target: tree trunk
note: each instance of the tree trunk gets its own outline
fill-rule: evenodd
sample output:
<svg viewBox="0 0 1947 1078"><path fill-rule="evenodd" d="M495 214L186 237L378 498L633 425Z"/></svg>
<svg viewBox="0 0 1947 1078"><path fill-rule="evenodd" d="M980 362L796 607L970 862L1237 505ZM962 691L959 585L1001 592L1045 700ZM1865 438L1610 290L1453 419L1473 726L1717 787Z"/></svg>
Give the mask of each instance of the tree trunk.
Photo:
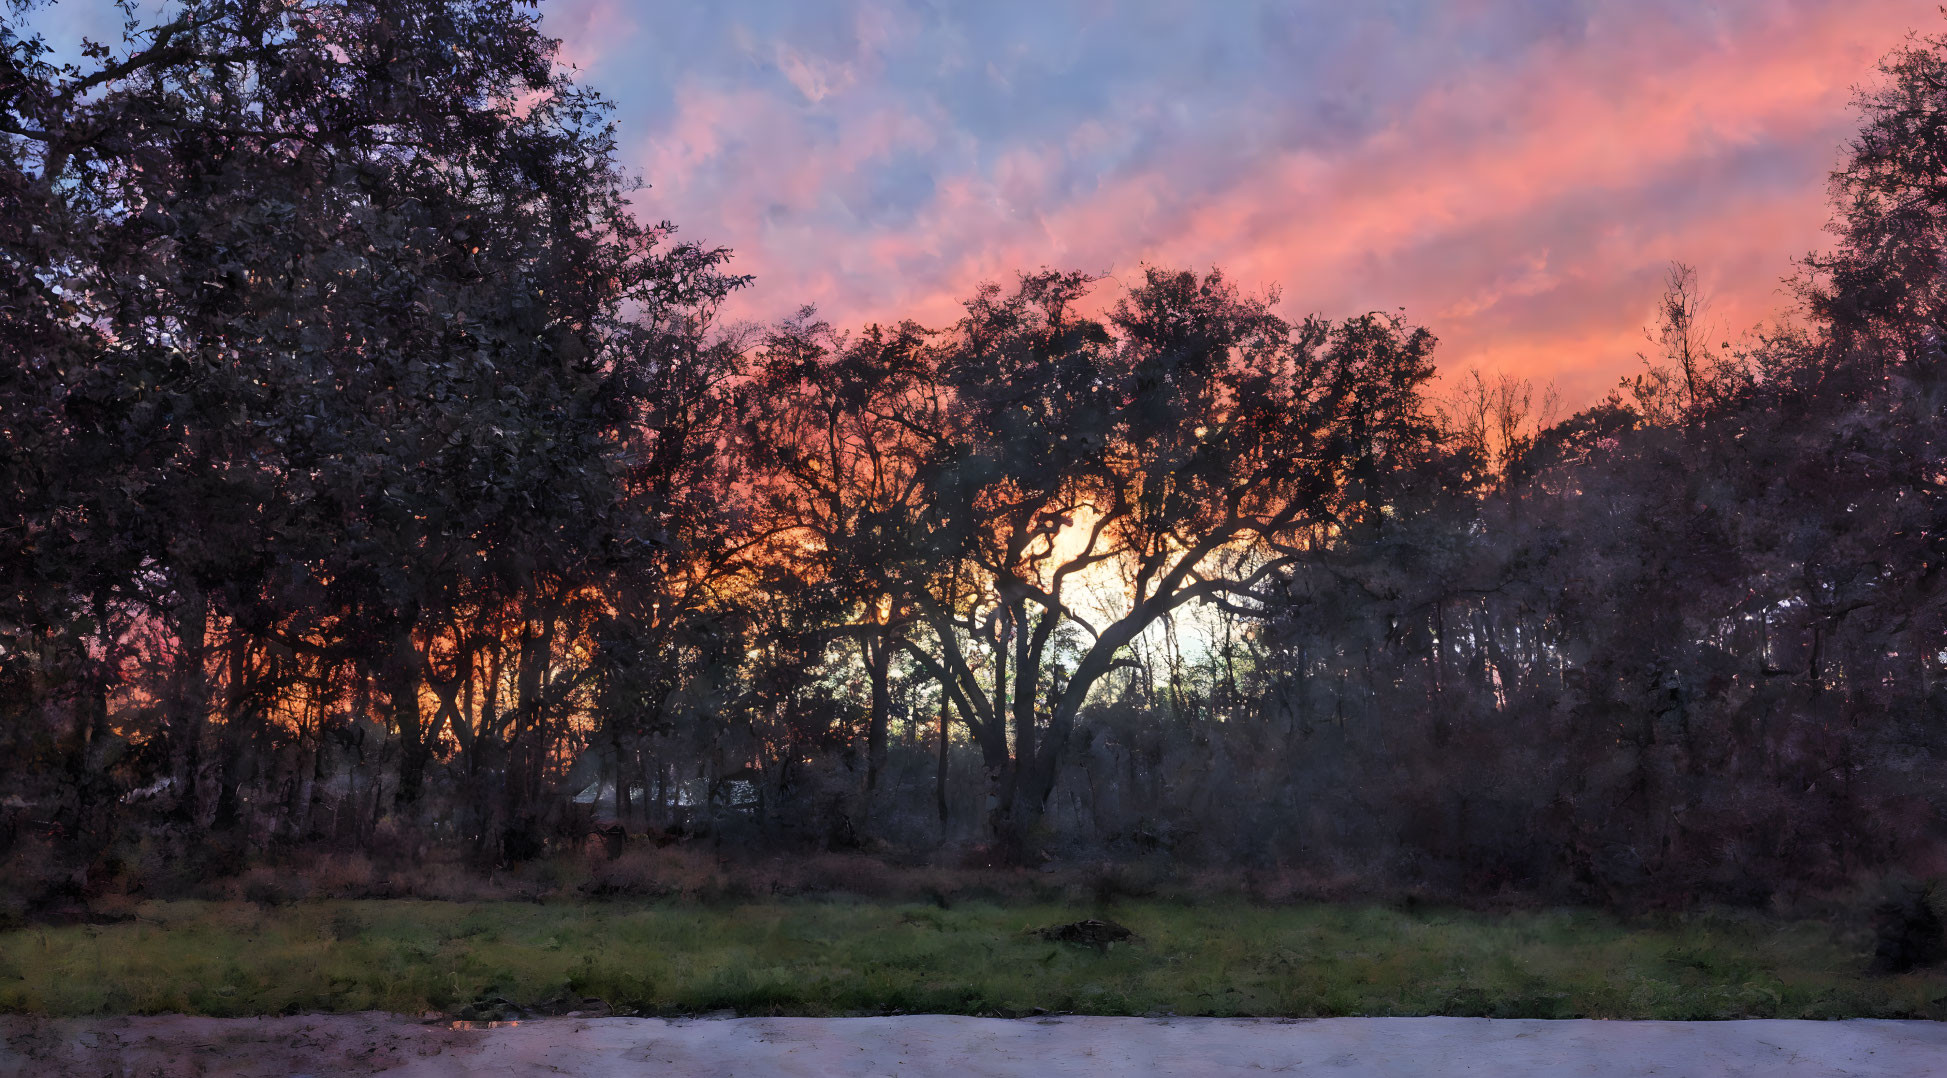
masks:
<svg viewBox="0 0 1947 1078"><path fill-rule="evenodd" d="M936 773L935 793L937 812L943 831L948 822L949 815L948 792L950 696L943 691L941 700L938 733L938 763Z"/></svg>
<svg viewBox="0 0 1947 1078"><path fill-rule="evenodd" d="M875 791L887 757L887 739L890 705L889 672L891 649L890 631L882 627L866 638L864 645L870 683L871 700L867 739L867 773L866 786L868 795Z"/></svg>
<svg viewBox="0 0 1947 1078"><path fill-rule="evenodd" d="M239 790L249 736L244 724L261 719L261 708L254 707L256 691L249 665L250 639L232 622L225 660L228 699L223 710L224 720L216 739L219 751L215 762L216 792L214 798L199 799L197 826L201 829L229 830L240 821L242 804Z"/></svg>
<svg viewBox="0 0 1947 1078"><path fill-rule="evenodd" d="M417 603L410 603L392 623L384 677L390 706L392 723L401 738L401 756L398 787L395 793L395 804L414 805L422 794L424 774L431 755L430 739L426 736L419 705L420 672L418 651L412 636L419 612Z"/></svg>
<svg viewBox="0 0 1947 1078"><path fill-rule="evenodd" d="M619 729L611 719L611 741L614 759L613 771L615 784L614 811L616 821L626 827L631 813L630 786L634 769L629 766L629 753L625 750Z"/></svg>
<svg viewBox="0 0 1947 1078"><path fill-rule="evenodd" d="M299 778L289 817L289 832L294 839L301 841L309 836L311 815L317 780L322 765L320 748L307 737L300 743L299 762Z"/></svg>
<svg viewBox="0 0 1947 1078"><path fill-rule="evenodd" d="M178 655L177 666L177 684L171 726L171 774L178 798L179 811L192 820L196 817L200 791L197 780L201 765L210 691L207 667L207 640L208 604L206 596L192 585L185 587L177 618Z"/></svg>
<svg viewBox="0 0 1947 1078"><path fill-rule="evenodd" d="M1012 831L1010 820L1015 780L1016 761L1008 754L1004 729L998 721L987 724L983 731L987 735L982 741L983 772L986 785L986 812L991 837L1004 845L1009 841Z"/></svg>

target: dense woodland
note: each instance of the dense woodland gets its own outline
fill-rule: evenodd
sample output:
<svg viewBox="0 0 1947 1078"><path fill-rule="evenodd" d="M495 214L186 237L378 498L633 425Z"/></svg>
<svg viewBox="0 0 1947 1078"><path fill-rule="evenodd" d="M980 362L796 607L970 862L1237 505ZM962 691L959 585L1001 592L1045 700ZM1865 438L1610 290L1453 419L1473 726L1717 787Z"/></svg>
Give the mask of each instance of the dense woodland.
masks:
<svg viewBox="0 0 1947 1078"><path fill-rule="evenodd" d="M1796 308L1777 328L1735 336L1711 321L1696 273L1677 265L1637 372L1603 402L1565 417L1529 382L1436 372L1436 331L1380 314L1304 319L1221 274L1151 268L1120 292L1083 273L1040 270L974 293L952 326L726 325L721 301L747 285L728 256L638 217L600 96L563 74L535 11L510 0L188 0L169 21L57 63L13 1L0 27L0 841L16 886L75 892L220 871L301 848L450 853L486 867L536 858L603 828L739 851L860 849L919 859L1158 861L1284 871L1381 890L1519 891L1607 903L1746 901L1893 872L1940 872L1947 838L1947 350L1947 38L1913 38L1860 94L1861 129L1833 174L1831 250L1788 268Z"/></svg>

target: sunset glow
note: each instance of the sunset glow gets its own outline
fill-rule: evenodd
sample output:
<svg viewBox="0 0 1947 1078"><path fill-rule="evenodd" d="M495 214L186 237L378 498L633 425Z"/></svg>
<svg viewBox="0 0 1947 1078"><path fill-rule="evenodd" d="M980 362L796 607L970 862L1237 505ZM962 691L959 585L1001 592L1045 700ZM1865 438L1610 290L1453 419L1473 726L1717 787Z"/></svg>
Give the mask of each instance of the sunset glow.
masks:
<svg viewBox="0 0 1947 1078"><path fill-rule="evenodd" d="M1854 124L1848 93L1908 31L1938 21L1932 5L1904 0L1748 0L1712 5L1607 2L1350 4L993 4L953 11L860 0L702 5L648 22L622 0L574 0L549 9L545 26L564 40L564 55L618 103L624 161L652 186L636 199L643 216L678 221L687 237L729 246L758 285L735 300L733 315L768 320L808 302L841 323L909 316L946 323L975 284L1046 264L1128 278L1143 262L1223 268L1251 288L1281 288L1287 314L1403 308L1443 338L1442 369L1477 365L1559 383L1568 406L1586 405L1634 367L1665 265L1676 258L1699 266L1723 330L1732 336L1782 312L1791 260L1825 243L1824 181Z"/></svg>

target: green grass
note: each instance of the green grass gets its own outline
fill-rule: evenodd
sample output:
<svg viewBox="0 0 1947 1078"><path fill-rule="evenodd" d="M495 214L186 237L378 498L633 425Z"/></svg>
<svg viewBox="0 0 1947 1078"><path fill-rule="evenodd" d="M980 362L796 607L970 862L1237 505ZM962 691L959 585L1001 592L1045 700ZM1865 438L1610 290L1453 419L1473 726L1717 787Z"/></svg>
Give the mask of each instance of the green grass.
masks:
<svg viewBox="0 0 1947 1078"><path fill-rule="evenodd" d="M1865 974L1870 937L1819 923L1707 914L1642 926L1581 910L1493 914L1338 906L1126 903L1108 912L1140 934L1141 942L1099 949L1041 942L1030 930L1089 914L1073 907L967 905L954 907L803 901L726 905L663 903L465 904L404 900L313 902L268 909L246 903L144 903L135 920L102 926L30 927L0 935L0 1011L55 1015L178 1012L223 1016L350 1010L449 1011L489 994L528 1004L571 993L605 999L619 1011L814 1014L906 1012L1257 1015L1459 1015L1692 1019L1747 1017L1947 1017L1947 976L1937 971L1889 978Z"/></svg>

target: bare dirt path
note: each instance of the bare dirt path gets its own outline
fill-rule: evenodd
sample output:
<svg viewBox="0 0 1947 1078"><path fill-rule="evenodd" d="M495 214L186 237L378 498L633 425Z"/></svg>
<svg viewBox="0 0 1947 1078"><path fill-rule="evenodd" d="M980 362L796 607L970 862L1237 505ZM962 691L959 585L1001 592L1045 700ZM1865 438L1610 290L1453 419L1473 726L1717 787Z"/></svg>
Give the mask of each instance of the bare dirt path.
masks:
<svg viewBox="0 0 1947 1078"><path fill-rule="evenodd" d="M1529 1076L1600 1078L1747 1076L1754 1078L1912 1078L1947 1075L1947 1024L1862 1020L1839 1022L1784 1021L1670 1022L1499 1020L1456 1018L1342 1018L1307 1021L1079 1017L1013 1020L944 1016L710 1019L551 1019L484 1029L449 1029L380 1013L259 1019L160 1017L61 1020L1 1019L0 1075L139 1075L145 1078L223 1078L386 1074L390 1078L539 1075L794 1078L831 1075L970 1076L1150 1075Z"/></svg>

